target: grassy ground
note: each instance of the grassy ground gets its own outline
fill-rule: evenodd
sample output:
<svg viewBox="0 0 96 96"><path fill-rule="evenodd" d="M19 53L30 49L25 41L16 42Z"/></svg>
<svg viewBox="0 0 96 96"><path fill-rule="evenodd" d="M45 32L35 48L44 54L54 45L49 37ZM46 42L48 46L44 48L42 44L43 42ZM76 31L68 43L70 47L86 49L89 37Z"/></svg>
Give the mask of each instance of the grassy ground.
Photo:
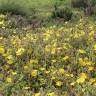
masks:
<svg viewBox="0 0 96 96"><path fill-rule="evenodd" d="M5 2L7 7L9 3L10 4L10 2L13 2L11 5L8 6L14 7L14 6L11 6L13 3L16 3L19 4L21 7L24 8L24 11L25 9L29 9L27 11L30 11L31 8L35 8L37 10L38 13L43 14L44 12L46 14L52 12L52 10L54 10L54 5L56 2L60 3L60 1L59 0L18 0L15 2L13 0L6 0L6 1L3 0L0 0L1 3L0 3L0 6L2 6L2 2ZM68 5L69 4L70 0L63 0L61 5L63 4ZM20 5L21 4L21 5Z"/></svg>

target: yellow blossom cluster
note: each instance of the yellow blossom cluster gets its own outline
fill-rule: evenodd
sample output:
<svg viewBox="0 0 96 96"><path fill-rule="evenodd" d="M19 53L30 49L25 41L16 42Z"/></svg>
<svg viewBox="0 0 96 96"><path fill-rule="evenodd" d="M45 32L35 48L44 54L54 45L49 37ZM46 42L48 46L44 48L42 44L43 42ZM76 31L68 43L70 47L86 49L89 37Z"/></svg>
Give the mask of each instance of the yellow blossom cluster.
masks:
<svg viewBox="0 0 96 96"><path fill-rule="evenodd" d="M54 26L46 28L45 27L41 28L39 28L36 30L31 29L31 30L25 27L23 28L11 28L10 26L8 30L8 24L6 20L6 25L3 24L6 17L7 16L0 16L0 27L2 30L5 26L6 30L4 34L0 33L0 92L8 95L3 95L5 96L17 96L15 95L10 95L15 93L20 95L16 95L18 96L73 96L88 96L86 95L82 95L84 91L87 90L85 94L87 94L89 89L91 90L95 88L96 86L96 45L95 34L96 30L95 23L92 21L89 22L85 20L81 20L79 21L75 24L66 23L61 27ZM25 93L28 94L32 94L30 95L25 95ZM7 94L9 91L9 95ZM77 95L77 94L81 94L81 95ZM24 92L24 95L23 94L22 92Z"/></svg>

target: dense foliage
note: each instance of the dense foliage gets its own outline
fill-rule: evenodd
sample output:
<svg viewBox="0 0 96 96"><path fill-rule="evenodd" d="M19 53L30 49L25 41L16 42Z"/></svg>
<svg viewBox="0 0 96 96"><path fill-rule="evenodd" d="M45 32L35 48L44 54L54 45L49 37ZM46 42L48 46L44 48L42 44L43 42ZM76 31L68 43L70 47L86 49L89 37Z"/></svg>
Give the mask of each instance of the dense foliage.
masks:
<svg viewBox="0 0 96 96"><path fill-rule="evenodd" d="M29 27L13 28L9 25L10 20L7 20L7 15L0 15L0 31L1 29L0 36L0 94L2 94L5 96L20 96L20 94L27 96L73 96L71 95L80 96L84 96L88 95L91 96L95 96L96 84L96 32L96 27L95 22L89 21L85 18L81 18L76 24L71 24L67 22L66 21L62 27L53 26L49 28L38 28L37 30L33 30Z"/></svg>
<svg viewBox="0 0 96 96"><path fill-rule="evenodd" d="M96 91L96 23L95 19L96 11L96 0L15 0L0 0L0 96L96 96L95 89Z"/></svg>
<svg viewBox="0 0 96 96"><path fill-rule="evenodd" d="M72 8L65 7L63 8L55 8L55 12L54 10L52 16L54 18L61 18L65 20L63 21L67 21L71 20L73 13L71 9Z"/></svg>
<svg viewBox="0 0 96 96"><path fill-rule="evenodd" d="M96 0L72 0L71 3L71 5L75 8L82 8L83 9L85 14L88 15L92 15L90 16L95 15L96 15Z"/></svg>

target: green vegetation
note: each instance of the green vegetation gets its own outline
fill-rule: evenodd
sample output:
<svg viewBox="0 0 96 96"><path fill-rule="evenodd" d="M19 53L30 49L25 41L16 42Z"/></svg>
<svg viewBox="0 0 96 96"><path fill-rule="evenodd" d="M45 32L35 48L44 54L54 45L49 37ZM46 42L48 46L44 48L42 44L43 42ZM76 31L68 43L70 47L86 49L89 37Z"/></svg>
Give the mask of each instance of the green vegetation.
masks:
<svg viewBox="0 0 96 96"><path fill-rule="evenodd" d="M57 8L59 7L55 8L55 12L54 10L52 16L54 18L63 18L65 20L63 21L67 21L71 20L73 13L71 9L67 7L61 8Z"/></svg>
<svg viewBox="0 0 96 96"><path fill-rule="evenodd" d="M96 96L96 91L95 93L96 87L96 20L96 0L0 0L0 96Z"/></svg>

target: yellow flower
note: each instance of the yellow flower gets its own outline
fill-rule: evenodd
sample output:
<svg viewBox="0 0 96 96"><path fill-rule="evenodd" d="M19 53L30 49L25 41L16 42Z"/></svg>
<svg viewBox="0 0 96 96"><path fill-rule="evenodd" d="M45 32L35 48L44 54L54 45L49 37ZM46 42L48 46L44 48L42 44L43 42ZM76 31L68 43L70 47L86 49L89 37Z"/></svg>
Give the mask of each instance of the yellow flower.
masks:
<svg viewBox="0 0 96 96"><path fill-rule="evenodd" d="M73 76L71 74L67 73L66 72L65 76L68 77Z"/></svg>
<svg viewBox="0 0 96 96"><path fill-rule="evenodd" d="M56 84L56 86L60 87L61 86L64 84L60 81L57 81Z"/></svg>
<svg viewBox="0 0 96 96"><path fill-rule="evenodd" d="M31 88L27 86L23 88L25 89L26 90L30 89Z"/></svg>
<svg viewBox="0 0 96 96"><path fill-rule="evenodd" d="M24 70L28 70L29 67L25 65L24 68Z"/></svg>
<svg viewBox="0 0 96 96"><path fill-rule="evenodd" d="M20 48L16 51L16 55L19 56L23 54L25 50L24 48Z"/></svg>
<svg viewBox="0 0 96 96"><path fill-rule="evenodd" d="M63 47L58 47L57 50L61 50L62 48Z"/></svg>
<svg viewBox="0 0 96 96"><path fill-rule="evenodd" d="M48 74L51 72L46 70L45 73Z"/></svg>
<svg viewBox="0 0 96 96"><path fill-rule="evenodd" d="M46 45L45 48L45 52L50 52L50 45Z"/></svg>
<svg viewBox="0 0 96 96"><path fill-rule="evenodd" d="M44 71L46 69L42 67L42 68L39 69L42 71Z"/></svg>
<svg viewBox="0 0 96 96"><path fill-rule="evenodd" d="M9 64L13 64L13 60L7 60L8 65Z"/></svg>
<svg viewBox="0 0 96 96"><path fill-rule="evenodd" d="M54 80L57 78L53 76L52 75L51 79Z"/></svg>
<svg viewBox="0 0 96 96"><path fill-rule="evenodd" d="M9 84L10 83L12 82L12 78L8 77L7 76L6 80Z"/></svg>
<svg viewBox="0 0 96 96"><path fill-rule="evenodd" d="M92 26L88 27L92 30L94 27Z"/></svg>
<svg viewBox="0 0 96 96"><path fill-rule="evenodd" d="M12 75L16 75L18 73L14 71L13 70Z"/></svg>
<svg viewBox="0 0 96 96"><path fill-rule="evenodd" d="M31 75L32 77L36 77L38 73L38 71L36 70L32 70Z"/></svg>
<svg viewBox="0 0 96 96"><path fill-rule="evenodd" d="M4 25L4 21L2 21L4 20L0 21L0 25Z"/></svg>
<svg viewBox="0 0 96 96"><path fill-rule="evenodd" d="M95 68L94 67L90 67L92 66L88 67L88 70L91 71Z"/></svg>
<svg viewBox="0 0 96 96"><path fill-rule="evenodd" d="M2 19L3 19L7 16L5 15L1 14L0 17Z"/></svg>
<svg viewBox="0 0 96 96"><path fill-rule="evenodd" d="M4 39L2 38L4 37L0 37L0 40Z"/></svg>
<svg viewBox="0 0 96 96"><path fill-rule="evenodd" d="M79 64L85 66L86 65L82 58L79 58Z"/></svg>
<svg viewBox="0 0 96 96"><path fill-rule="evenodd" d="M95 78L91 78L89 81L90 84L92 84L96 83L96 79Z"/></svg>
<svg viewBox="0 0 96 96"><path fill-rule="evenodd" d="M78 52L82 54L85 54L87 52L85 50L81 49L79 49Z"/></svg>
<svg viewBox="0 0 96 96"><path fill-rule="evenodd" d="M81 73L79 77L79 78L75 81L80 84L84 83L87 78L87 75L85 73Z"/></svg>
<svg viewBox="0 0 96 96"><path fill-rule="evenodd" d="M59 73L62 74L66 73L65 72L65 71L62 67L60 70L59 68Z"/></svg>
<svg viewBox="0 0 96 96"><path fill-rule="evenodd" d="M0 54L4 54L5 52L5 50L3 46L0 46Z"/></svg>
<svg viewBox="0 0 96 96"><path fill-rule="evenodd" d="M74 86L75 84L75 82L70 83L71 86Z"/></svg>
<svg viewBox="0 0 96 96"><path fill-rule="evenodd" d="M69 56L66 56L61 60L65 61L69 59Z"/></svg>
<svg viewBox="0 0 96 96"><path fill-rule="evenodd" d="M56 49L54 48L52 48L51 53L52 54L54 55L56 53Z"/></svg>
<svg viewBox="0 0 96 96"><path fill-rule="evenodd" d="M33 96L41 96L41 95L40 91L39 93L35 93L35 95Z"/></svg>
<svg viewBox="0 0 96 96"><path fill-rule="evenodd" d="M14 60L14 59L12 55L8 55L10 56L7 56L7 63L9 64L13 64Z"/></svg>
<svg viewBox="0 0 96 96"><path fill-rule="evenodd" d="M93 48L96 52L96 43Z"/></svg>
<svg viewBox="0 0 96 96"><path fill-rule="evenodd" d="M94 31L91 31L89 34L90 37L93 37L94 35Z"/></svg>
<svg viewBox="0 0 96 96"><path fill-rule="evenodd" d="M58 38L60 35L60 33L57 32L56 35Z"/></svg>
<svg viewBox="0 0 96 96"><path fill-rule="evenodd" d="M48 96L56 96L55 92L51 92L46 95Z"/></svg>
<svg viewBox="0 0 96 96"><path fill-rule="evenodd" d="M83 58L85 59L79 58L79 64L83 66L88 66L94 64L92 62L87 59L89 58Z"/></svg>
<svg viewBox="0 0 96 96"><path fill-rule="evenodd" d="M31 64L38 64L38 60L34 59L32 59L28 62Z"/></svg>
<svg viewBox="0 0 96 96"><path fill-rule="evenodd" d="M95 85L96 87L96 83L95 81L93 85Z"/></svg>
<svg viewBox="0 0 96 96"><path fill-rule="evenodd" d="M11 55L7 56L8 61L9 60L14 58L12 57L14 56Z"/></svg>
<svg viewBox="0 0 96 96"><path fill-rule="evenodd" d="M53 59L52 61L51 59L52 63L54 63L56 62L56 59Z"/></svg>

